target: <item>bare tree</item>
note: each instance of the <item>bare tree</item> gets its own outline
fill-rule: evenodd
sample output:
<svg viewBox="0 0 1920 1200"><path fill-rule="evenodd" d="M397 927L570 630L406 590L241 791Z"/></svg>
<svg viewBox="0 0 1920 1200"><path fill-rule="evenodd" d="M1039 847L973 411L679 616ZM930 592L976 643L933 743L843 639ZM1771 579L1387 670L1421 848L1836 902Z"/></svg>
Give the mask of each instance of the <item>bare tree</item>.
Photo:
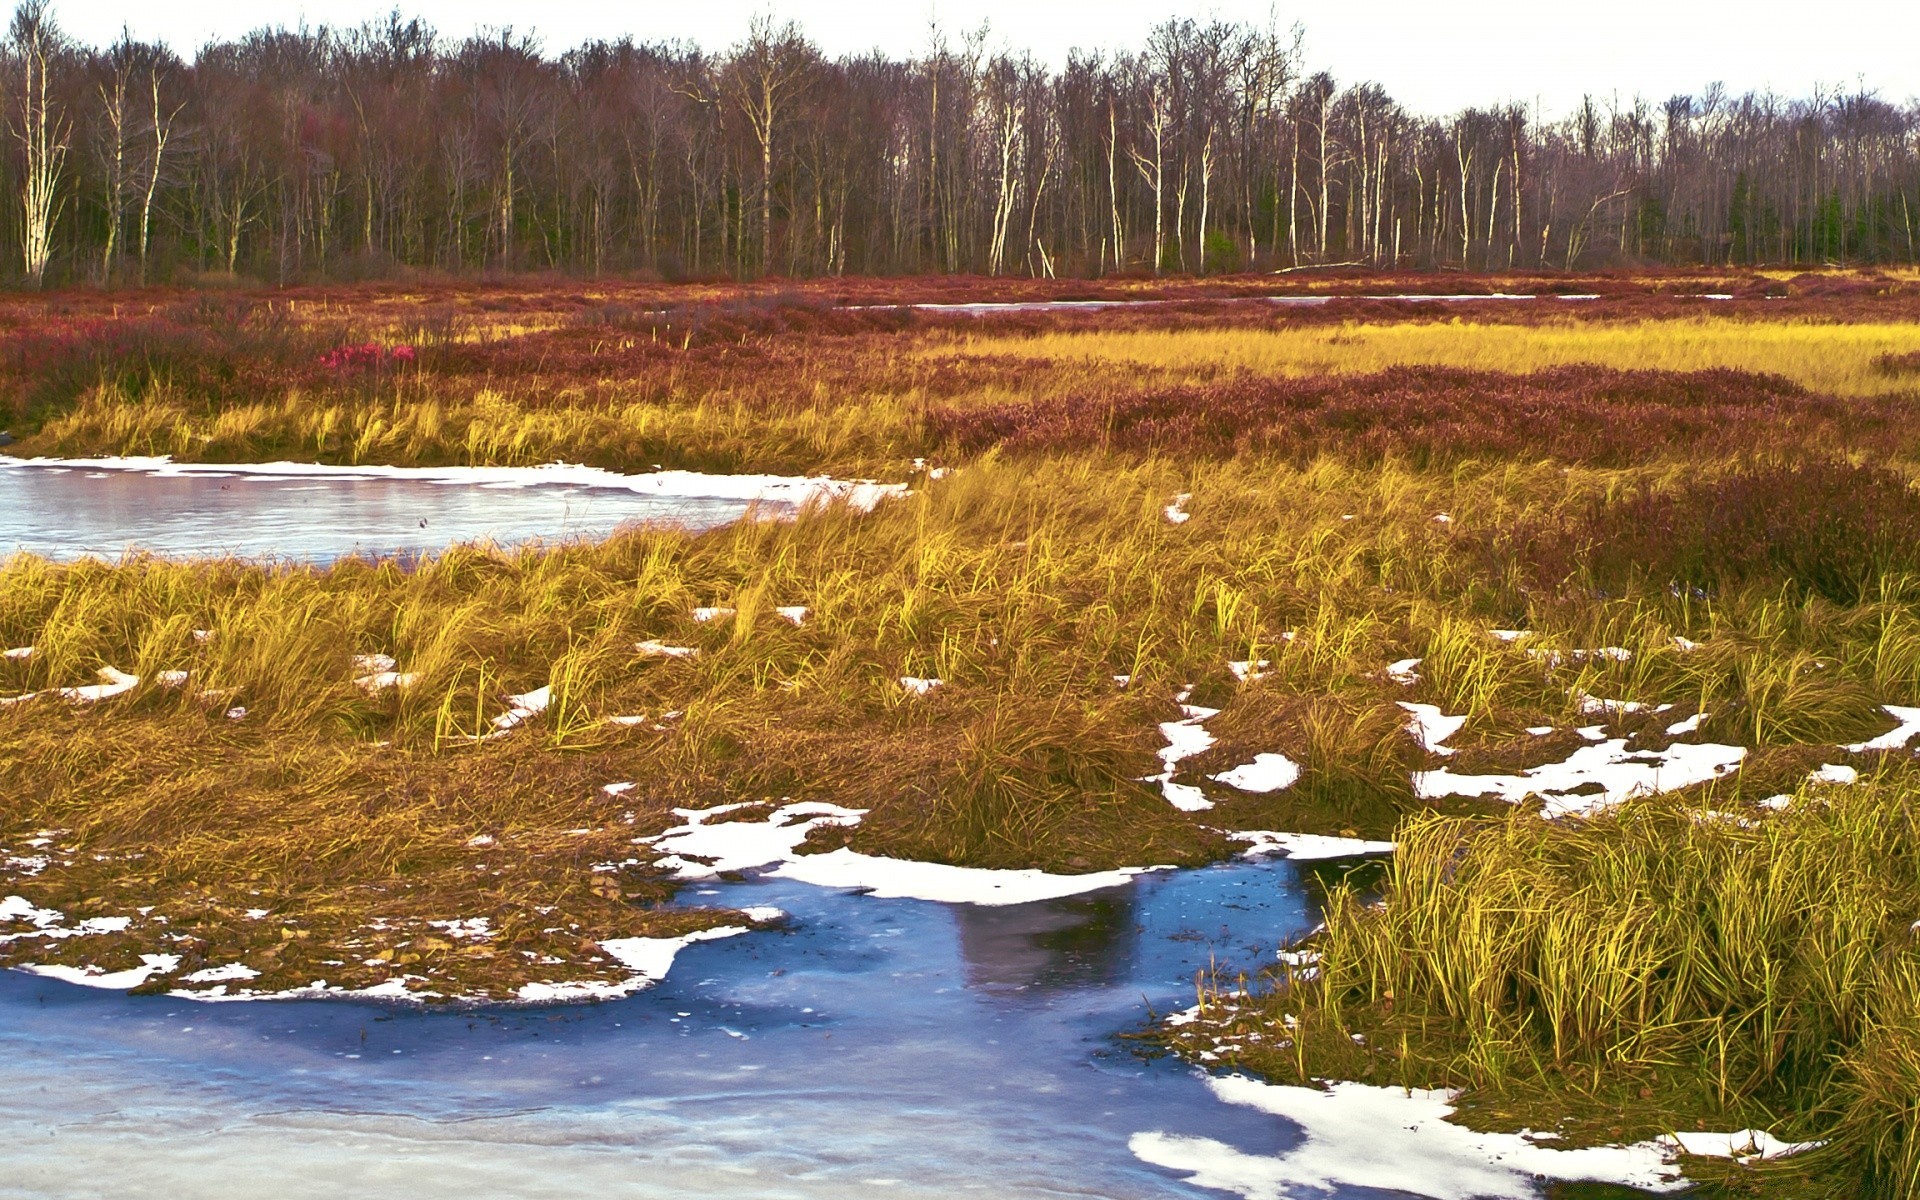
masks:
<svg viewBox="0 0 1920 1200"><path fill-rule="evenodd" d="M772 262L772 212L775 145L790 102L806 82L818 59L818 53L791 21L776 28L767 16L754 17L747 39L734 50L728 70L721 77L729 97L748 124L759 150L759 270L766 271Z"/></svg>
<svg viewBox="0 0 1920 1200"><path fill-rule="evenodd" d="M17 105L12 122L14 136L21 146L22 259L28 285L37 288L42 282L51 256L53 232L61 206L58 192L71 134L71 122L52 97L50 79L56 60L66 51L64 40L51 19L47 0L23 0L14 12L9 34L9 47L18 75Z"/></svg>

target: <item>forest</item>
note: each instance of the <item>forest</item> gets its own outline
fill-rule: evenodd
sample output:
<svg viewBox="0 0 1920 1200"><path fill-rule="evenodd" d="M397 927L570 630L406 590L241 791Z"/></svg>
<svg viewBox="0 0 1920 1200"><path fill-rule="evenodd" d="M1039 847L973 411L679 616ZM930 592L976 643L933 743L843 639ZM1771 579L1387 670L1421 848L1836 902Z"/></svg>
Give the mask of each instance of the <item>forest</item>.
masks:
<svg viewBox="0 0 1920 1200"><path fill-rule="evenodd" d="M18 284L354 280L411 272L645 273L661 279L926 273L1088 277L1119 273L1208 273L1355 264L1378 268L1486 270L1916 262L1913 211L1920 186L1920 108L1861 87L1794 98L1706 86L1696 95L1587 101L1559 116L1508 103L1441 116L1408 111L1380 83L1336 80L1307 61L1301 29L1170 18L1132 53L1072 55L1057 69L977 33L931 39L918 57L827 57L794 25L759 19L726 50L621 39L551 53L533 36L504 29L455 40L400 14L357 28L269 28L193 51L128 39L93 48L65 36L45 0L28 0L15 10L4 48L3 276Z"/></svg>

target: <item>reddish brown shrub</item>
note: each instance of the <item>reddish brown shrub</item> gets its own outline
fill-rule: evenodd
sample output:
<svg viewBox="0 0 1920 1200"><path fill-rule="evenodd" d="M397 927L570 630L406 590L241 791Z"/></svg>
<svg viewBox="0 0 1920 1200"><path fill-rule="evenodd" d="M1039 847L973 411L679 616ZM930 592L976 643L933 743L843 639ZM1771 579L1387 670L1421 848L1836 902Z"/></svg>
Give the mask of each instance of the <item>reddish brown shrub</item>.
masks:
<svg viewBox="0 0 1920 1200"><path fill-rule="evenodd" d="M1253 451L1303 459L1330 452L1369 461L1393 454L1422 464L1482 457L1555 459L1599 465L1623 465L1655 459L1679 450L1745 450L1786 436L1808 442L1898 436L1898 407L1883 401L1843 401L1810 393L1785 378L1723 369L1678 373L1576 366L1523 375L1429 367L1396 368L1373 375L1325 378L1236 380L1211 385L1170 387L1113 395L1082 395L980 408L941 406L928 414L932 434L957 450L974 451L995 445L1018 451L1103 447L1117 450L1212 454Z"/></svg>
<svg viewBox="0 0 1920 1200"><path fill-rule="evenodd" d="M1775 580L1841 604L1856 604L1887 573L1920 573L1920 494L1892 472L1827 459L1795 464L1752 466L1686 483L1678 488L1640 493L1615 501L1596 501L1586 511L1555 526L1506 530L1492 544L1497 554L1522 557L1539 583L1556 584L1584 575L1588 584L1613 595L1648 585L1703 593L1758 580Z"/></svg>

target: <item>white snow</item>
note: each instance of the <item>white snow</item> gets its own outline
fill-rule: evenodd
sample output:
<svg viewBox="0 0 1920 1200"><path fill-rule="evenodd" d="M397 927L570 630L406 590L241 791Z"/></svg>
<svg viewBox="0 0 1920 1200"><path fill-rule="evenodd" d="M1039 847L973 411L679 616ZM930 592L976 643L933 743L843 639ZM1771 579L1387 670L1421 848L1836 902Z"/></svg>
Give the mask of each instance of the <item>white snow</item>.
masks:
<svg viewBox="0 0 1920 1200"><path fill-rule="evenodd" d="M1859 779L1859 771L1854 767L1835 764L1824 764L1810 774L1809 782L1839 786L1855 785Z"/></svg>
<svg viewBox="0 0 1920 1200"><path fill-rule="evenodd" d="M1444 769L1414 773L1414 792L1424 800L1452 796L1492 796L1514 804L1532 795L1542 798L1546 817L1594 814L1630 799L1676 790L1718 778L1739 767L1746 754L1745 748L1713 744L1676 744L1663 751L1628 751L1626 739L1608 739L1578 748L1564 761L1528 768L1516 775L1463 775Z"/></svg>
<svg viewBox="0 0 1920 1200"><path fill-rule="evenodd" d="M1501 641L1511 643L1533 636L1532 631L1516 629L1494 629L1489 631L1492 636Z"/></svg>
<svg viewBox="0 0 1920 1200"><path fill-rule="evenodd" d="M1410 714L1407 730L1422 747L1431 753L1442 756L1450 756L1455 752L1443 744L1462 729L1468 718L1464 715L1448 715L1435 705L1401 701L1398 705Z"/></svg>
<svg viewBox="0 0 1920 1200"><path fill-rule="evenodd" d="M1641 702L1605 699L1581 693L1576 696L1576 709L1581 715L1588 716L1614 717L1637 714L1646 710L1648 706Z"/></svg>
<svg viewBox="0 0 1920 1200"><path fill-rule="evenodd" d="M692 609L693 620L699 623L707 623L734 616L736 612L735 608L728 606L703 606Z"/></svg>
<svg viewBox="0 0 1920 1200"><path fill-rule="evenodd" d="M1846 750L1853 753L1866 753L1898 750L1906 747L1920 732L1920 707L1908 707L1887 705L1882 708L1899 723L1894 730L1870 740L1845 746Z"/></svg>
<svg viewBox="0 0 1920 1200"><path fill-rule="evenodd" d="M260 972L241 963L232 963L214 967L204 968L180 977L180 982L208 984L257 978Z"/></svg>
<svg viewBox="0 0 1920 1200"><path fill-rule="evenodd" d="M15 661L25 661L33 657L35 649L32 645L8 649L0 653L0 658Z"/></svg>
<svg viewBox="0 0 1920 1200"><path fill-rule="evenodd" d="M1191 493L1180 493L1162 510L1167 521L1174 524L1184 523L1190 519L1191 514L1185 511L1185 506L1192 498Z"/></svg>
<svg viewBox="0 0 1920 1200"><path fill-rule="evenodd" d="M712 878L723 872L737 872L767 867L790 860L815 827L856 825L865 812L820 802L802 802L779 807L761 821L736 820L716 822L713 818L739 810L743 805L724 805L702 810L678 809L674 812L688 823L639 842L664 853L657 865L674 871L682 880Z"/></svg>
<svg viewBox="0 0 1920 1200"><path fill-rule="evenodd" d="M1731 1158L1745 1164L1763 1160L1781 1158L1819 1147L1824 1142L1787 1142L1777 1139L1769 1132L1752 1129L1745 1129L1733 1133L1678 1131L1660 1140L1679 1152L1699 1157Z"/></svg>
<svg viewBox="0 0 1920 1200"><path fill-rule="evenodd" d="M1164 767L1160 773L1144 778L1141 782L1159 784L1164 797L1177 809L1188 812L1208 810L1214 805L1197 786L1174 783L1173 778L1181 761L1208 750L1215 742L1214 736L1204 728L1204 722L1219 714L1219 710L1184 703L1187 693L1183 692L1179 702L1183 716L1181 720L1159 723L1159 729L1168 744L1156 753Z"/></svg>
<svg viewBox="0 0 1920 1200"><path fill-rule="evenodd" d="M1270 660L1261 659L1257 660L1231 661L1226 664L1238 682L1253 682L1265 677L1267 670L1272 665Z"/></svg>
<svg viewBox="0 0 1920 1200"><path fill-rule="evenodd" d="M779 616L797 627L802 626L807 619L810 611L807 606L796 605L777 606L774 611Z"/></svg>
<svg viewBox="0 0 1920 1200"><path fill-rule="evenodd" d="M1679 736L1696 732L1707 718L1708 714L1703 712L1667 726L1666 733L1670 736Z"/></svg>
<svg viewBox="0 0 1920 1200"><path fill-rule="evenodd" d="M548 684L527 693L507 696L508 711L491 719L493 732L484 736L489 737L500 736L544 712L549 706L551 699L551 689Z"/></svg>
<svg viewBox="0 0 1920 1200"><path fill-rule="evenodd" d="M489 938L494 934L488 917L441 920L428 920L427 925L442 930L455 939L478 940Z"/></svg>
<svg viewBox="0 0 1920 1200"><path fill-rule="evenodd" d="M680 658L692 658L698 656L698 648L669 645L663 642L650 639L637 643L635 650L645 657Z"/></svg>
<svg viewBox="0 0 1920 1200"><path fill-rule="evenodd" d="M1580 649L1565 651L1549 649L1530 649L1526 651L1529 657L1541 662L1549 669L1555 669L1567 663L1582 663L1592 660L1601 660L1622 663L1632 661L1633 651L1615 645L1592 650Z"/></svg>
<svg viewBox="0 0 1920 1200"><path fill-rule="evenodd" d="M28 973L89 987L113 990L126 990L142 985L155 975L164 975L176 969L181 961L180 956L169 954L141 954L141 966L108 973L95 967L74 967L57 964L19 964L18 969Z"/></svg>
<svg viewBox="0 0 1920 1200"><path fill-rule="evenodd" d="M955 866L866 855L844 848L826 854L798 856L769 873L817 886L858 889L882 899L913 899L942 903L999 906L1053 899L1128 884L1135 875L1172 868L1129 868L1064 876L1037 870L998 870Z"/></svg>
<svg viewBox="0 0 1920 1200"><path fill-rule="evenodd" d="M1410 686L1418 683L1421 677L1416 670L1422 662L1422 658L1409 658L1394 662L1386 668L1386 673L1390 679L1398 683Z"/></svg>
<svg viewBox="0 0 1920 1200"><path fill-rule="evenodd" d="M1251 858L1279 856L1300 861L1392 853L1395 847L1393 842L1331 836L1255 830L1229 832L1227 836L1233 840L1251 843L1248 848L1240 852L1240 857Z"/></svg>
<svg viewBox="0 0 1920 1200"><path fill-rule="evenodd" d="M723 926L669 938L635 937L600 941L599 947L631 973L627 979L616 981L537 982L525 984L517 992L517 999L531 1003L565 1002L621 998L650 986L666 976L679 952L694 943L728 937L748 932L746 928L738 926Z"/></svg>
<svg viewBox="0 0 1920 1200"><path fill-rule="evenodd" d="M412 672L383 671L355 678L354 684L370 694L376 695L390 689L405 689L412 686L417 680L417 675Z"/></svg>
<svg viewBox="0 0 1920 1200"><path fill-rule="evenodd" d="M53 470L114 470L143 473L161 477L188 477L402 479L456 486L513 489L549 486L604 488L651 496L699 498L789 505L796 509L842 501L857 512L871 511L881 500L908 495L909 486L864 480L748 474L731 475L669 470L629 476L596 468L558 462L534 467L444 467L338 466L283 462L237 465L177 463L165 456L129 457L66 460L39 458L12 461L11 466Z"/></svg>
<svg viewBox="0 0 1920 1200"><path fill-rule="evenodd" d="M1357 1190L1402 1193L1437 1200L1477 1200L1490 1197L1536 1197L1540 1178L1602 1182L1669 1192L1685 1185L1666 1148L1655 1143L1565 1150L1539 1145L1524 1134L1475 1132L1449 1122L1454 1093L1340 1082L1324 1088L1270 1085L1235 1075L1206 1080L1218 1099L1280 1117L1300 1127L1301 1142L1277 1154L1252 1154L1213 1138L1148 1131L1133 1134L1128 1146L1141 1161L1179 1172L1193 1185L1233 1193L1247 1200L1276 1200Z"/></svg>
<svg viewBox="0 0 1920 1200"><path fill-rule="evenodd" d="M57 910L37 907L23 897L16 895L10 895L0 900L0 921L26 921L40 930L60 925L65 919L64 914Z"/></svg>
<svg viewBox="0 0 1920 1200"><path fill-rule="evenodd" d="M364 691L376 695L385 690L409 688L416 680L416 674L409 672L404 673L396 670L396 660L390 655L382 653L353 655L352 666L356 674L353 682Z"/></svg>
<svg viewBox="0 0 1920 1200"><path fill-rule="evenodd" d="M1282 753L1258 753L1252 761L1235 767L1228 771L1213 775L1211 779L1245 792L1263 794L1281 790L1291 786L1301 777L1300 766Z"/></svg>
<svg viewBox="0 0 1920 1200"><path fill-rule="evenodd" d="M1057 875L1035 870L998 870L958 867L861 854L845 848L824 854L800 855L798 849L815 827L856 825L865 812L820 802L799 802L776 809L763 820L713 820L745 806L726 805L704 810L675 810L688 824L637 841L665 854L656 863L684 879L709 879L722 873L766 869L768 874L818 886L863 889L878 897L992 905L1012 904L1059 897L1124 884L1140 872L1162 868L1131 868L1078 875Z"/></svg>
<svg viewBox="0 0 1920 1200"><path fill-rule="evenodd" d="M0 707L28 702L40 696L56 696L74 703L93 703L123 695L139 686L141 677L120 671L110 666L104 666L96 673L102 682L98 684L58 688L11 697L0 698Z"/></svg>
<svg viewBox="0 0 1920 1200"><path fill-rule="evenodd" d="M901 676L898 681L901 687L909 693L918 696L926 696L936 689L944 685L944 680L937 678L927 678L911 676Z"/></svg>

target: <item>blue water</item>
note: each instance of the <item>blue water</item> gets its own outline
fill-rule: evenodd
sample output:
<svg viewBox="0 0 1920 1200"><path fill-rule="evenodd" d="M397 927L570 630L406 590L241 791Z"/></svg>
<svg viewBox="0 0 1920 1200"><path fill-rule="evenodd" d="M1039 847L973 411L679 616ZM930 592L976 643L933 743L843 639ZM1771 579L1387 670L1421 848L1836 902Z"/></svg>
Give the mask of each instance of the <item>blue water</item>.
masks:
<svg viewBox="0 0 1920 1200"><path fill-rule="evenodd" d="M98 992L15 973L0 973L0 1196L192 1196L837 1197L841 1196L1164 1197L1205 1195L1127 1151L1128 1136L1146 1130L1207 1135L1259 1154L1283 1151L1295 1135L1283 1120L1218 1103L1193 1071L1167 1060L1146 1061L1113 1034L1192 1002L1194 972L1213 964L1254 969L1317 919L1294 865L1273 861L1168 873L1075 899L993 909L881 899L768 879L702 889L700 903L777 905L792 914L789 928L691 945L661 984L628 1000L552 1009L439 1011L323 1001L211 1004Z"/></svg>
<svg viewBox="0 0 1920 1200"><path fill-rule="evenodd" d="M349 555L414 555L437 552L457 543L515 544L602 538L627 524L664 524L698 531L730 523L749 511L746 501L643 494L622 488L553 483L518 486L348 474L279 475L251 472L245 467L195 474L50 465L0 458L0 557L20 549L58 560L89 556L113 559L132 549L173 557L230 555L324 564Z"/></svg>

